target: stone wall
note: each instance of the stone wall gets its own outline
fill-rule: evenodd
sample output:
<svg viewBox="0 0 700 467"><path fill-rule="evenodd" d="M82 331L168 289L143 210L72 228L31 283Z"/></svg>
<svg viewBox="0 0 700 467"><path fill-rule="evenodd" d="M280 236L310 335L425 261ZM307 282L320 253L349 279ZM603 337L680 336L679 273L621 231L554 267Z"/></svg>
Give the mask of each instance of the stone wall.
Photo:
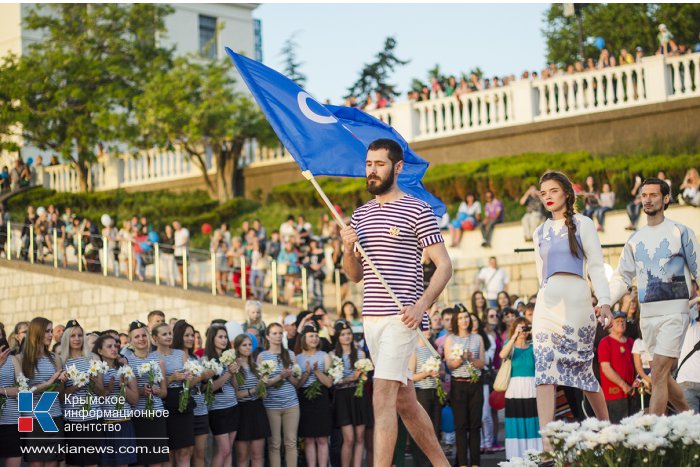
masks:
<svg viewBox="0 0 700 467"><path fill-rule="evenodd" d="M0 264L0 320L7 326L20 321L27 321L37 316L43 316L57 323L63 324L72 318L77 319L87 331L109 329L126 330L130 322L136 319L146 321L147 312L157 309L162 310L168 319L175 317L185 319L203 334L211 320L218 318L240 322L245 321L243 301L227 297L216 297L203 292L131 282L124 279L106 278L100 275L52 268L47 266L29 264L24 262L3 260ZM277 320L287 308L265 305L263 316L268 323Z"/></svg>

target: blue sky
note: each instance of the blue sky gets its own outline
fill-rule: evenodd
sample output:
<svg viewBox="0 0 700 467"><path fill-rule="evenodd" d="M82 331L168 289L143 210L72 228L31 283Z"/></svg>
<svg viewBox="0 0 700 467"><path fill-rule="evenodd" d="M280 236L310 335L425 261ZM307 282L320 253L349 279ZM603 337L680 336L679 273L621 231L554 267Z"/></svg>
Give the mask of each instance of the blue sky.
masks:
<svg viewBox="0 0 700 467"><path fill-rule="evenodd" d="M306 91L321 101L330 98L333 103L341 103L346 90L357 78L364 63L369 62L382 47L386 36L393 35L397 40L397 56L402 59L411 59L410 63L398 69L391 80L403 94L408 90L412 78L426 79L427 71L438 63L445 74L458 74L478 65L489 77L513 73L519 75L524 69L539 70L545 65L545 44L541 31L543 14L550 4L295 4L262 4L252 14L262 21L263 47L263 60L265 64L281 71L283 59L280 54L284 41L297 30L298 55L302 65L301 70L307 77Z"/></svg>

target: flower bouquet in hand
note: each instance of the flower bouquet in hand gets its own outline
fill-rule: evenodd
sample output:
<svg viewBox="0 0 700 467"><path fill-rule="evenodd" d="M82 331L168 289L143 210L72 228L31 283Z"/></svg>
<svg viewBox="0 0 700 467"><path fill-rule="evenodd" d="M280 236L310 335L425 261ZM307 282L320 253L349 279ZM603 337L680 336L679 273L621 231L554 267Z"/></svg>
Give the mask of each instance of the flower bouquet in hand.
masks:
<svg viewBox="0 0 700 467"><path fill-rule="evenodd" d="M92 360L89 368L87 371L88 380L87 387L87 391L85 403L83 405L83 411L89 412L91 408L91 399L94 392L94 382L90 378L96 377L100 377L109 370L109 366L106 362L98 360Z"/></svg>
<svg viewBox="0 0 700 467"><path fill-rule="evenodd" d="M202 366L205 371L212 371L216 377L223 375L224 367L216 360L208 360L203 362ZM210 409L213 404L215 398L213 392L213 383L212 378L207 379L206 387L204 397L204 402Z"/></svg>
<svg viewBox="0 0 700 467"><path fill-rule="evenodd" d="M236 355L234 349L228 349L223 352L219 359L220 363L226 367L227 367L236 362ZM234 375L236 382L239 386L243 385L245 381L245 376L238 370Z"/></svg>
<svg viewBox="0 0 700 467"><path fill-rule="evenodd" d="M423 373L427 372L431 374L434 373L439 373L442 363L440 357L429 357L421 367L419 371ZM439 376L433 377L435 379L438 401L440 405L444 405L447 399L447 395L441 383Z"/></svg>
<svg viewBox="0 0 700 467"><path fill-rule="evenodd" d="M126 384L133 379L134 379L135 375L132 368L128 365L123 365L118 370L118 375L120 379L120 383L119 398L117 403L114 408L117 410L122 410L124 406L125 392Z"/></svg>
<svg viewBox="0 0 700 467"><path fill-rule="evenodd" d="M363 397L364 384L367 379L367 374L374 369L373 365L370 359L364 358L356 361L354 366L355 370L360 371L360 376L358 380L358 385L356 390L354 394L355 397Z"/></svg>
<svg viewBox="0 0 700 467"><path fill-rule="evenodd" d="M183 390L180 394L178 404L178 411L183 414L189 404L190 387L190 383L189 379L185 379L183 386ZM192 376L197 377L201 376L204 369L198 361L194 360L188 360L184 366L184 371L191 374Z"/></svg>
<svg viewBox="0 0 700 467"><path fill-rule="evenodd" d="M163 379L163 377L159 363L155 361L149 361L144 363L139 367L138 372L139 376L147 376L149 385L152 389L154 384L160 383ZM152 391L150 391L148 395L145 407L145 411L148 412L153 411L154 404ZM152 419L152 416L147 416L147 418Z"/></svg>
<svg viewBox="0 0 700 467"><path fill-rule="evenodd" d="M479 379L480 373L473 364L466 359L464 359L463 362L469 375L467 376L472 382L476 382ZM462 347L456 345L452 347L450 354L450 359L455 360L462 360L466 350Z"/></svg>
<svg viewBox="0 0 700 467"><path fill-rule="evenodd" d="M304 395L307 400L313 400L319 397L322 393L320 380L317 377L316 380L304 390ZM315 367L312 367L311 372L315 371Z"/></svg>
<svg viewBox="0 0 700 467"><path fill-rule="evenodd" d="M255 391L257 397L262 398L266 397L267 391L265 383L268 378L276 371L277 367L277 363L273 360L263 360L258 368L260 379L256 386Z"/></svg>

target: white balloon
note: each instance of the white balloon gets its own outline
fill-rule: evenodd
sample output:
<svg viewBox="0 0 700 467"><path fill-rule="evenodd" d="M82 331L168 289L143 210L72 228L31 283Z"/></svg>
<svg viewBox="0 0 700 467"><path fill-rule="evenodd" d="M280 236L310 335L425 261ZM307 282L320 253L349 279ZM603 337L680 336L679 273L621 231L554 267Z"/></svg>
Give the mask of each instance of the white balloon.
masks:
<svg viewBox="0 0 700 467"><path fill-rule="evenodd" d="M38 208L37 207L36 214L39 216L41 216L46 213L46 209L43 206Z"/></svg>
<svg viewBox="0 0 700 467"><path fill-rule="evenodd" d="M112 223L112 221L111 217L107 214L106 213L101 216L101 223L106 227L110 227Z"/></svg>
<svg viewBox="0 0 700 467"><path fill-rule="evenodd" d="M236 336L244 333L244 330L241 324L233 321L230 321L225 324L228 334L229 339L232 343Z"/></svg>

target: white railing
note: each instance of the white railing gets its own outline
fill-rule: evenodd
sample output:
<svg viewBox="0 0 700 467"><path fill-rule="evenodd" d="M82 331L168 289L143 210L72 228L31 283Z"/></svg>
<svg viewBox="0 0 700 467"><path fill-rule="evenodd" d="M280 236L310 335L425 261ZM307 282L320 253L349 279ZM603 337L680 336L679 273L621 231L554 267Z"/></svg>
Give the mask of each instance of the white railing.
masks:
<svg viewBox="0 0 700 467"><path fill-rule="evenodd" d="M388 108L374 110L368 113L393 126L408 142L423 141L511 126L551 120L700 96L700 52L676 57L656 56L643 58L640 63L558 76L549 79L525 80L516 81L504 87L453 96L438 96L422 102L400 101ZM127 155L109 159L91 166L89 188L99 191L190 178L200 174L200 170L180 148L172 150L154 149L142 152L138 158ZM292 157L281 145L273 148L261 147L254 140L246 142L238 165L251 168L290 162ZM46 167L42 179L45 186L60 191L78 191L78 176L70 166ZM216 171L209 151L205 159L208 172L213 175Z"/></svg>

